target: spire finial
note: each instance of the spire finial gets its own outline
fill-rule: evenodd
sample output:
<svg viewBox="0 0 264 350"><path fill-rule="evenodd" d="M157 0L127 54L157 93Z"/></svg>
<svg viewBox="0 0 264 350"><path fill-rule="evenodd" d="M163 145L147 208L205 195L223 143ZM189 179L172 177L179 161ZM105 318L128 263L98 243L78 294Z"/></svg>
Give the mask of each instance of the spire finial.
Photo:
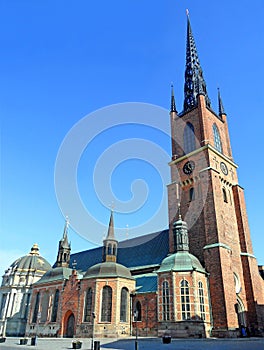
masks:
<svg viewBox="0 0 264 350"><path fill-rule="evenodd" d="M222 115L226 115L223 104L220 93L220 90L218 86L218 110L219 108L218 112L220 117L222 117Z"/></svg>
<svg viewBox="0 0 264 350"><path fill-rule="evenodd" d="M205 81L203 77L203 72L200 64L196 47L191 27L189 15L189 11L186 9L187 19L187 33L186 56L185 81L184 88L184 103L183 112L186 112L197 106L197 94L203 94L205 97L207 107L211 108L211 104L209 98L207 94L206 85Z"/></svg>
<svg viewBox="0 0 264 350"><path fill-rule="evenodd" d="M173 112L177 113L175 99L174 93L174 89L173 82L171 82L171 112Z"/></svg>

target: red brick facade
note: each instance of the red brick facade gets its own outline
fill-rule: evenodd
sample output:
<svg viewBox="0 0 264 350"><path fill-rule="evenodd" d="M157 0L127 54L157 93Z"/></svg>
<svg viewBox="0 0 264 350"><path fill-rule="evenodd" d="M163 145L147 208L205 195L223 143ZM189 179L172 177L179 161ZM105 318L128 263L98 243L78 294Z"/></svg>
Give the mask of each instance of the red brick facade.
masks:
<svg viewBox="0 0 264 350"><path fill-rule="evenodd" d="M239 186L236 171L237 165L233 162L225 114L219 117L205 106L204 96L200 95L198 99L198 106L191 111L179 117L173 112L172 121L176 125L171 129L176 131L172 160L170 164L172 182L168 187L170 235L170 252L174 252L174 245L172 227L177 211L176 184L179 184L181 209L184 219L189 225L190 252L200 259L209 273L213 321L213 334L232 334L240 326L237 311L238 299L243 309L241 317L248 327L263 328L264 322L263 312L264 296L263 281L258 272L257 262L253 255L243 193L243 189ZM193 126L196 139L196 149L186 155L183 150L184 128L189 121ZM217 125L221 139L222 153L215 148L213 129L213 124ZM189 174L183 173L183 165L190 160L195 162L195 169ZM234 280L234 273L240 284L240 290L236 291ZM191 201L189 195L190 188L194 188L195 198ZM223 169L223 163L227 170Z"/></svg>

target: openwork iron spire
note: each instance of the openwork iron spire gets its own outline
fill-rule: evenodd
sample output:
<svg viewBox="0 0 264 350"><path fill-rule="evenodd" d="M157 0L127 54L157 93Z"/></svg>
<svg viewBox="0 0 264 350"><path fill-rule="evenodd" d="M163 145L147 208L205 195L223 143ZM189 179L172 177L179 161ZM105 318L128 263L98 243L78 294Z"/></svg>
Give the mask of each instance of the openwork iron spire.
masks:
<svg viewBox="0 0 264 350"><path fill-rule="evenodd" d="M221 115L226 115L223 104L220 93L220 89L218 87L218 113L221 118L223 116Z"/></svg>
<svg viewBox="0 0 264 350"><path fill-rule="evenodd" d="M197 95L202 94L205 96L206 104L207 107L211 108L211 104L209 98L207 94L206 84L203 76L203 72L200 64L196 47L191 27L188 10L187 11L187 33L186 56L185 81L184 88L184 103L183 112L186 112L197 106Z"/></svg>

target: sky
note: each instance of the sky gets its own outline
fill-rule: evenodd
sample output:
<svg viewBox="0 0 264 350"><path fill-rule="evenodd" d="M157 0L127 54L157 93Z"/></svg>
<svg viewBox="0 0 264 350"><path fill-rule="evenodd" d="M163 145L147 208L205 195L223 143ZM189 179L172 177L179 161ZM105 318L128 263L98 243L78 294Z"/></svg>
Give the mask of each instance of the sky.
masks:
<svg viewBox="0 0 264 350"><path fill-rule="evenodd" d="M263 207L264 189L260 182L264 167L262 158L264 118L263 79L264 43L263 17L264 3L260 0L233 2L225 0L218 2L207 0L200 2L195 0L177 1L167 0L160 2L132 0L124 1L48 1L19 0L0 2L0 47L1 175L0 271L2 275L13 261L29 252L35 242L39 244L41 254L52 264L56 261L58 242L62 236L66 214L70 221L69 237L74 253L102 243L106 233L111 207L115 210L114 220L119 240L163 229L168 224L166 186L169 182L170 141L168 136L170 99L170 85L173 80L177 109L182 110L185 61L186 27L186 8L189 9L191 24L213 109L217 111L217 87L220 87L228 122L234 160L239 166L238 172L240 185L244 187L254 252L260 264L264 264ZM131 110L135 112L135 120L128 114Z"/></svg>

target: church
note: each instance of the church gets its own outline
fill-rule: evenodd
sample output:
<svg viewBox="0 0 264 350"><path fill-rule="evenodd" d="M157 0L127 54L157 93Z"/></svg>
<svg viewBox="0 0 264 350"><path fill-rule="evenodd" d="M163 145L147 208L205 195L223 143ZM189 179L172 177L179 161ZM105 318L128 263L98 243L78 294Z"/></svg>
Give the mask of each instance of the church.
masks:
<svg viewBox="0 0 264 350"><path fill-rule="evenodd" d="M238 183L237 166L232 155L226 115L221 97L218 90L218 111L214 111L209 98L192 31L189 16L187 16L186 60L183 110L178 113L172 85L170 112L172 154L170 164L171 180L167 187L168 193L168 229L119 242L115 239L114 214L111 210L107 235L101 247L71 254L71 246L68 239L68 221L66 220L62 238L59 243L57 259L53 267L43 258L39 256L38 248L35 244L26 259L19 259L6 271L0 290L0 330L1 334L54 337L126 337L137 334L141 336L204 337L238 337L242 326L255 335L264 336L264 290L263 267L258 267L252 248L243 189ZM27 260L27 267L23 267L21 260ZM19 291L14 292L14 285L19 286ZM37 258L31 268L32 257Z"/></svg>

